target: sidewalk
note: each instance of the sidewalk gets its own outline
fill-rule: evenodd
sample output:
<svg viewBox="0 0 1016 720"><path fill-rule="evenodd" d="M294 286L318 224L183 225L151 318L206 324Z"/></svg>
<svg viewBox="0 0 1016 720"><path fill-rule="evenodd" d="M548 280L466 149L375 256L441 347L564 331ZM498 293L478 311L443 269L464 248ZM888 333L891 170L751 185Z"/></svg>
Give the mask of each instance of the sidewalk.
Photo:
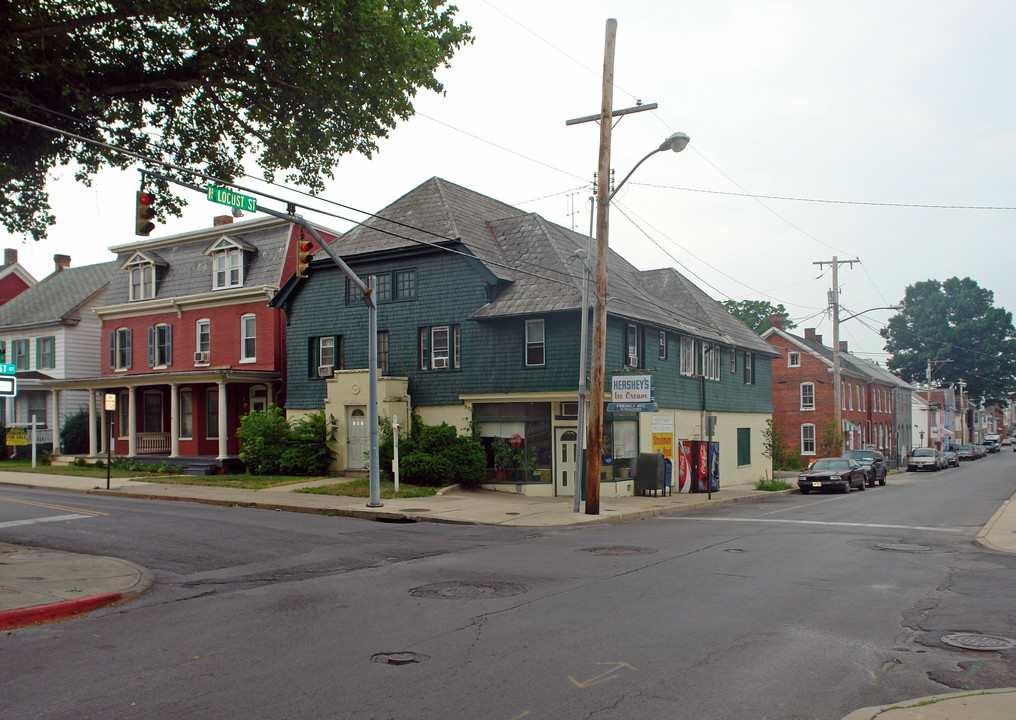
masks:
<svg viewBox="0 0 1016 720"><path fill-rule="evenodd" d="M758 492L752 484L723 487L709 498L707 494L601 498L599 516L574 512L572 498L537 498L458 487L431 497L383 500L383 507L369 508L366 499L292 492L298 488L333 483L334 479L256 490L166 484L114 479L107 491L104 479L0 471L0 485L79 491L94 494L337 515L393 522L434 522L534 527L576 526L617 522L700 510L736 502L746 502L798 491ZM0 630L80 614L144 591L155 578L149 571L123 560L0 544ZM1012 717L1016 699L1016 687L974 692L956 693L856 710L843 720L999 720ZM977 536L978 544L995 551L1016 552L1016 502L1006 500Z"/></svg>

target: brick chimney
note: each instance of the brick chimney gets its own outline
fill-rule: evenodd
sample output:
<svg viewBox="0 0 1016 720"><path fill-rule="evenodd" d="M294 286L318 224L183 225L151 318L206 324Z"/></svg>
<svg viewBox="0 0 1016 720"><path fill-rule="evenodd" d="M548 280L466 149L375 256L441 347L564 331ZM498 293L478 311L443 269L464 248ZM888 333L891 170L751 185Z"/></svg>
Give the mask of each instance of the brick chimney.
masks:
<svg viewBox="0 0 1016 720"><path fill-rule="evenodd" d="M848 352L848 342L846 341L839 341L839 348L840 352Z"/></svg>
<svg viewBox="0 0 1016 720"><path fill-rule="evenodd" d="M55 267L54 272L59 272L71 266L71 258L69 255L57 254L53 256Z"/></svg>
<svg viewBox="0 0 1016 720"><path fill-rule="evenodd" d="M233 223L233 217L230 215L223 215L219 216L214 216L214 226L218 226L225 225Z"/></svg>
<svg viewBox="0 0 1016 720"><path fill-rule="evenodd" d="M783 330L783 316L779 314L771 314L769 317L770 326L779 329Z"/></svg>
<svg viewBox="0 0 1016 720"><path fill-rule="evenodd" d="M822 335L816 334L815 328L805 328L805 339L816 342L820 344L822 343Z"/></svg>
<svg viewBox="0 0 1016 720"><path fill-rule="evenodd" d="M6 248L4 251L4 266L7 266L15 264L18 262L18 250L11 248Z"/></svg>

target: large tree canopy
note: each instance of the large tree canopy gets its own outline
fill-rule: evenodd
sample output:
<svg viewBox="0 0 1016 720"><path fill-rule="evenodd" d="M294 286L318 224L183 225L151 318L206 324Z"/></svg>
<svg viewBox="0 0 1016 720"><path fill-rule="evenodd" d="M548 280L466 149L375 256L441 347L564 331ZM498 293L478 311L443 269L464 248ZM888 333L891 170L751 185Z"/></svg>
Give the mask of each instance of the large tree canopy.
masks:
<svg viewBox="0 0 1016 720"><path fill-rule="evenodd" d="M444 0L237 0L10 0L0 3L0 111L229 180L241 175L243 158L253 156L269 181L282 171L287 179L319 191L343 153L358 152L369 157L398 120L413 114L412 99L420 88L442 92L435 74L463 44L471 42L470 26L454 24L455 6L444 7ZM77 178L85 183L103 165L126 167L136 160L0 115L0 218L9 231L40 239L53 222L45 186L48 172L58 165L77 162Z"/></svg>
<svg viewBox="0 0 1016 720"><path fill-rule="evenodd" d="M910 382L925 382L929 359L933 362L933 380L948 384L964 379L971 397L990 401L1004 401L1009 391L1016 390L1016 330L1013 325L1011 312L993 306L993 292L981 288L973 279L953 277L943 282L928 280L906 287L904 302L907 308L891 318L881 333L886 340L886 349L891 355L888 361L889 370Z"/></svg>
<svg viewBox="0 0 1016 720"><path fill-rule="evenodd" d="M783 329L794 329L797 325L788 319L788 313L783 304L773 305L767 301L751 300L736 301L732 300L720 301L725 309L750 328L760 334L766 331L770 326L770 316L779 314L783 319Z"/></svg>

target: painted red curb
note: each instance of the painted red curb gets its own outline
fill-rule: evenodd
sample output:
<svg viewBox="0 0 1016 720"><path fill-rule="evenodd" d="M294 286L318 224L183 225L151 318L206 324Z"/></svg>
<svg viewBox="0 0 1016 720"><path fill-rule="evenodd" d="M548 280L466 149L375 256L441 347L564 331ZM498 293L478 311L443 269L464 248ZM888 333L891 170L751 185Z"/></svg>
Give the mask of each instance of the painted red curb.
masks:
<svg viewBox="0 0 1016 720"><path fill-rule="evenodd" d="M122 593L105 593L86 597L44 605L17 609L0 612L0 629L4 629L69 617L90 611L118 600L122 597Z"/></svg>

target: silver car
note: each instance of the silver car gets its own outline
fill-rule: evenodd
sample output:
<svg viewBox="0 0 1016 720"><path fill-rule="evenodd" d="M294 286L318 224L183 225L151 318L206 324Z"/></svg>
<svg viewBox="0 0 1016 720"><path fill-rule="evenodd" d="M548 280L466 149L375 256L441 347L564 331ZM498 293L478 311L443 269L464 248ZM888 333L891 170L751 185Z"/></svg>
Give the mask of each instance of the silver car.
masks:
<svg viewBox="0 0 1016 720"><path fill-rule="evenodd" d="M944 457L941 452L933 448L928 448L918 448L913 451L907 461L907 471L910 472L921 470L937 471L945 466L943 461Z"/></svg>

